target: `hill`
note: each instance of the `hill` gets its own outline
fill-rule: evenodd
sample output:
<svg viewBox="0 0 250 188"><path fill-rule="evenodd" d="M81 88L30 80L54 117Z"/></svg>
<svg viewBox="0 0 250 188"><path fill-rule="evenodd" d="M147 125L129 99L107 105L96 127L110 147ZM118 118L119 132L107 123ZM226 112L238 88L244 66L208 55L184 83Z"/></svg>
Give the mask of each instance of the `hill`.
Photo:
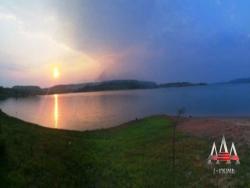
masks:
<svg viewBox="0 0 250 188"><path fill-rule="evenodd" d="M44 93L44 92L40 87L36 86L15 86L11 88L8 88L0 87L0 99L4 99L10 97L25 97L29 96L40 95Z"/></svg>
<svg viewBox="0 0 250 188"><path fill-rule="evenodd" d="M228 82L227 83L237 84L242 83L250 83L250 78L238 78L240 79L235 79Z"/></svg>
<svg viewBox="0 0 250 188"><path fill-rule="evenodd" d="M180 87L197 86L201 86L208 85L205 83L198 83L182 82L178 82L159 84L150 81L128 80L111 80L107 81L97 82L92 82L76 84L72 84L58 85L47 88L41 88L37 86L15 86L11 88L8 88L0 87L0 99L4 99L10 97L23 97L39 95L56 94L64 93L85 92L103 91L114 90L122 90L145 89L165 88L172 87Z"/></svg>
<svg viewBox="0 0 250 188"><path fill-rule="evenodd" d="M159 87L182 87L197 86L204 86L208 84L206 83L197 83L183 82L171 82L173 83L168 83L160 84Z"/></svg>
<svg viewBox="0 0 250 188"><path fill-rule="evenodd" d="M78 84L73 84L63 85L59 85L44 89L44 92L50 94L57 93L61 93L80 92L101 91L112 90L117 90L136 89L148 89L157 88L157 84L153 82L148 81L128 80L109 80L111 81L95 82L86 83Z"/></svg>

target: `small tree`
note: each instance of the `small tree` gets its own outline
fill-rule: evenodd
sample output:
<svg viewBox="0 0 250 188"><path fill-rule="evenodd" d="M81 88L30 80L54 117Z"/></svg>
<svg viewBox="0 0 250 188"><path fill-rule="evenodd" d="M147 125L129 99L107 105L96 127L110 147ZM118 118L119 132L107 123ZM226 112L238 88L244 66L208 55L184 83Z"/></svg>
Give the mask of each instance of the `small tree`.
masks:
<svg viewBox="0 0 250 188"><path fill-rule="evenodd" d="M184 116L185 110L186 112L185 108L181 108L177 110L177 115L175 121L173 125L173 130L172 145L172 151L173 149L172 154L173 154L172 157L173 157L172 160L173 176L173 187L175 187L175 162L176 154L175 149L176 145L175 147L176 143L175 145L176 141L176 127L180 121L182 116L183 114Z"/></svg>

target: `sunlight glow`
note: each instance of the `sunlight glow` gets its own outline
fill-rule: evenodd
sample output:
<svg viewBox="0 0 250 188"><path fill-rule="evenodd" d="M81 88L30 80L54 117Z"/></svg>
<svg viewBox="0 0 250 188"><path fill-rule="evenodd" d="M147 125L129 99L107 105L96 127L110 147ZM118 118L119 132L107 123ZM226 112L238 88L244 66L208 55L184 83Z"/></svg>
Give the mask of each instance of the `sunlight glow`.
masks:
<svg viewBox="0 0 250 188"><path fill-rule="evenodd" d="M54 67L53 71L53 75L54 79L55 79L59 78L60 74L58 67Z"/></svg>

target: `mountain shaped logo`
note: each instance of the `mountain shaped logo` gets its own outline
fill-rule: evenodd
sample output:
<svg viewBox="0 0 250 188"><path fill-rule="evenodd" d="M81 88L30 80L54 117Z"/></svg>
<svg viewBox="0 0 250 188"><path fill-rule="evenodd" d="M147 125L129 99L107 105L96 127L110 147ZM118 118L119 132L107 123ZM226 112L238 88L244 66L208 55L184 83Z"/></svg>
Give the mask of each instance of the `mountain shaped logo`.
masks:
<svg viewBox="0 0 250 188"><path fill-rule="evenodd" d="M214 163L219 164L222 162L222 163L231 164L232 160L233 162L234 160L235 164L240 164L240 160L236 150L234 142L233 141L231 146L230 153L228 150L226 140L224 136L222 138L221 144L219 150L219 152L217 152L217 150L215 142L213 142L212 148L210 154L208 158L208 164L212 164L212 162L216 162Z"/></svg>

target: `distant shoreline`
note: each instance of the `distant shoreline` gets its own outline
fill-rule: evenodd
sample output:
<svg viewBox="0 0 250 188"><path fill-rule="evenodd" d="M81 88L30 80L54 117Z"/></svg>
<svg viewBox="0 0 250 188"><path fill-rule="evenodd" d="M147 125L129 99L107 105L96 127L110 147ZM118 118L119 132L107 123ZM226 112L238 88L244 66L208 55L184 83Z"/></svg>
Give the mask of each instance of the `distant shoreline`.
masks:
<svg viewBox="0 0 250 188"><path fill-rule="evenodd" d="M53 94L72 93L89 92L106 91L115 91L126 90L145 89L168 88L177 88L199 86L217 85L234 84L232 85L239 84L250 84L250 78L239 78L241 79L236 79L225 82L212 83L208 83L198 82L197 83L182 81L184 82L175 82L161 83L159 84L155 82L149 81L133 80L127 79L129 80L111 80L96 82L89 82L77 84L65 84L57 85L50 87L46 88L42 88L38 86L14 86L10 88L6 87L0 87L0 99L6 99L4 98L14 97L16 98L20 97L24 97L38 95L48 95Z"/></svg>
<svg viewBox="0 0 250 188"><path fill-rule="evenodd" d="M3 99L11 97L17 98L20 97L25 97L39 95L64 94L67 93L95 92L102 91L114 91L127 90L146 89L169 88L175 87L176 88L185 87L200 86L204 86L208 85L205 83L201 83L179 82L161 84L158 84L154 82L149 81L129 80L109 80L111 81L96 82L84 83L80 84L76 84L58 85L47 88L41 88L38 86L15 86L11 88L8 88L0 87L0 99Z"/></svg>

